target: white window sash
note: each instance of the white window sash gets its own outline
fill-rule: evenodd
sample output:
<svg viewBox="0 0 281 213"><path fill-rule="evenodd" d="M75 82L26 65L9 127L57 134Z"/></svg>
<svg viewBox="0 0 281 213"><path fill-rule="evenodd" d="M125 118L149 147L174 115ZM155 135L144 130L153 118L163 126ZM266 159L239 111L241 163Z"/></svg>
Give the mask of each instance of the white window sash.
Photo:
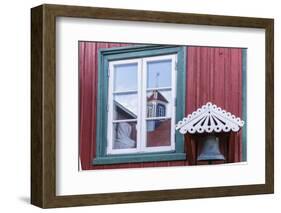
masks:
<svg viewBox="0 0 281 213"><path fill-rule="evenodd" d="M173 53L172 55L168 55L149 57L138 59L121 60L109 62L109 75L108 102L107 143L107 154L120 154L143 153L155 152L170 151L175 150L175 110L176 88L176 71L177 55ZM122 149L113 149L113 123L125 122L122 120L113 120L113 94L128 94L133 92L137 92L138 100L138 108L137 119L130 119L125 121L132 122L137 121L137 135L136 148ZM171 112L171 116L161 117L146 118L147 102L147 91L150 91L154 89L163 90L171 90L171 105L172 109ZM147 134L146 129L146 120L163 120L165 119L171 119L171 131L170 146L146 147ZM171 79L171 87L146 88L147 84L147 63L154 61L161 61L164 60L172 60ZM138 66L138 82L137 91L117 91L113 92L114 74L114 66L124 64L131 64L136 62ZM166 108L166 112L168 111Z"/></svg>
<svg viewBox="0 0 281 213"><path fill-rule="evenodd" d="M140 93L141 89L141 86L138 79L137 93L138 100L138 104L137 109L138 107L137 120L137 135L136 148L122 149L113 149L113 110L114 105L113 102L114 98L113 97L114 94L119 93L117 94L123 93L123 94L127 92L130 93L131 91L122 91L113 92L114 78L114 68L116 65L129 64L137 63L137 72L138 78L139 80L141 73L141 59L132 59L128 60L122 60L109 62L109 68L108 73L109 71L108 88L108 111L107 132L107 154L117 154L132 153L136 153L140 152L140 137L141 139L140 132L140 113L141 97ZM131 122L135 122L135 119L132 119ZM122 120L119 121L122 122Z"/></svg>
<svg viewBox="0 0 281 213"><path fill-rule="evenodd" d="M143 97L142 102L142 112L145 116L142 116L142 120L141 124L142 128L142 137L141 150L145 152L151 152L170 151L175 150L175 116L176 118L175 111L176 87L176 72L177 54L172 54L174 55L170 55L156 56L143 58L142 64L143 64L143 70L142 97ZM170 60L172 61L171 66L172 64L171 71L171 106L172 108L171 113L171 117L168 118L171 119L171 125L170 146L169 146L147 147L147 140L146 121L151 119L150 118L146 118L146 113L147 91L151 91L152 88L147 88L147 65L149 62L158 61L162 61L164 60ZM158 120L163 119L160 117L154 117L156 118L151 120ZM153 88L156 89L161 90L161 87L157 88ZM166 87L162 89L166 89L169 87Z"/></svg>

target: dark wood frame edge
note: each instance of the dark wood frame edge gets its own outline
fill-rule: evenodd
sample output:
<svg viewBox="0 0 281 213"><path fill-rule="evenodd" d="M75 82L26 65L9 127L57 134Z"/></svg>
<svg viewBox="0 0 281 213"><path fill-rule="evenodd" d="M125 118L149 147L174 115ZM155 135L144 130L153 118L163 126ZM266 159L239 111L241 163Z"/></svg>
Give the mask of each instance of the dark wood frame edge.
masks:
<svg viewBox="0 0 281 213"><path fill-rule="evenodd" d="M274 19L226 16L195 14L163 12L119 9L86 7L57 5L46 5L46 4L31 9L31 203L39 207L44 208L75 206L108 204L142 202L172 200L229 196L261 194L274 193ZM56 132L56 97L55 93L56 89L55 66L55 35L56 17L60 16L80 18L88 18L154 22L203 25L257 28L265 29L266 35L266 129L266 135L265 139L266 143L266 183L257 185L232 186L185 189L113 193L82 195L56 196L56 154L55 150L56 142L55 138Z"/></svg>

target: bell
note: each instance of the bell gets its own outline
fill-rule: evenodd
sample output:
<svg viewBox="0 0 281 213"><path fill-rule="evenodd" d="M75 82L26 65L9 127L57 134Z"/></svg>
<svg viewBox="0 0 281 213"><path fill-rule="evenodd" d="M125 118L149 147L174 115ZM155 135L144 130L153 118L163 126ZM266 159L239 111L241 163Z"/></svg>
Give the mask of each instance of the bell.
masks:
<svg viewBox="0 0 281 213"><path fill-rule="evenodd" d="M201 152L197 159L198 160L200 161L205 160L209 161L214 160L223 160L225 159L223 155L220 152L219 147L219 143L218 138L213 135L209 135L203 138L203 147Z"/></svg>

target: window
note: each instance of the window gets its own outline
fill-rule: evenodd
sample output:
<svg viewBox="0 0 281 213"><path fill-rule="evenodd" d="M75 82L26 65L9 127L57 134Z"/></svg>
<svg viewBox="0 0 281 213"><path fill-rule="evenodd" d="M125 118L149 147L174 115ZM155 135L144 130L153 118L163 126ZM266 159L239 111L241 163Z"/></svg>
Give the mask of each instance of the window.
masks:
<svg viewBox="0 0 281 213"><path fill-rule="evenodd" d="M175 120L176 74L176 54L162 56L146 57L137 59L125 60L121 60L109 62L109 80L108 103L108 118L107 125L108 135L107 154L135 153L154 152L175 150L175 142L174 138L175 130L174 124ZM164 113L167 109L167 115Z"/></svg>
<svg viewBox="0 0 281 213"><path fill-rule="evenodd" d="M182 118L184 114L185 72L184 51L181 47L161 45L147 45L145 46L115 48L107 49L100 51L99 75L98 90L99 88L98 107L97 130L97 136L96 159L92 162L95 164L106 164L136 162L182 160L186 158L183 147L183 137L175 132L175 125L178 120ZM177 109L176 105L181 106Z"/></svg>
<svg viewBox="0 0 281 213"><path fill-rule="evenodd" d="M156 116L159 117L165 117L166 110L166 106L162 104L158 103L157 106Z"/></svg>

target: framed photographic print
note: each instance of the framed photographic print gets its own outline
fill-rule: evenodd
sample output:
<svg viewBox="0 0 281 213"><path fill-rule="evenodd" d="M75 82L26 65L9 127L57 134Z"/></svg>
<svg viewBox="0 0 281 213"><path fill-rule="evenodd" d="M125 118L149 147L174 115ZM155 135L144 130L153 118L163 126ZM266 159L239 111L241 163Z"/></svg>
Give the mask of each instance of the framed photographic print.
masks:
<svg viewBox="0 0 281 213"><path fill-rule="evenodd" d="M31 47L32 119L31 164L31 204L44 208L184 199L274 193L274 160L273 144L274 120L273 116L274 68L273 64L274 52L273 34L274 24L272 19L207 15L118 9L54 5L42 5L31 9Z"/></svg>

